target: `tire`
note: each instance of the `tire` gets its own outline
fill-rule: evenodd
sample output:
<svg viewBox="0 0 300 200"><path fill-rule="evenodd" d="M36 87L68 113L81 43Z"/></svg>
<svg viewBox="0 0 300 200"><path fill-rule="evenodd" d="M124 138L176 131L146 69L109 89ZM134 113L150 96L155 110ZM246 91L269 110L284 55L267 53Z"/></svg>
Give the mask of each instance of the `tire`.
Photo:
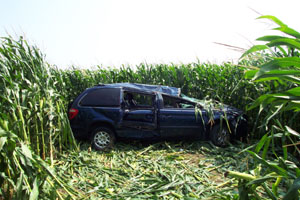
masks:
<svg viewBox="0 0 300 200"><path fill-rule="evenodd" d="M104 127L98 127L92 131L91 143L93 148L98 151L104 151L113 148L115 141L115 137L114 133L111 129Z"/></svg>
<svg viewBox="0 0 300 200"><path fill-rule="evenodd" d="M215 124L217 125L214 125L210 133L210 138L214 145L221 147L227 147L231 140L231 136L226 124L222 124L222 128L220 124Z"/></svg>

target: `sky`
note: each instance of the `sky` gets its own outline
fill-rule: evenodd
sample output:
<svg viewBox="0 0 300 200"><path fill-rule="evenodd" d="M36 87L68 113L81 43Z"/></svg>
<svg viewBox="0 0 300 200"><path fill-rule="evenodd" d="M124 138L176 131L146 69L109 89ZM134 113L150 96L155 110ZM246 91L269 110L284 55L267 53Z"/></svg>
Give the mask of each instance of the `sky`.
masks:
<svg viewBox="0 0 300 200"><path fill-rule="evenodd" d="M106 67L119 67L123 64L133 66L144 62L153 64L158 63L175 63L204 62L219 63L231 61L236 63L242 52L215 43L221 43L239 47L246 49L257 43L255 39L266 34L276 34L268 30L275 27L269 20L255 20L261 15L274 15L294 29L300 31L300 23L299 0L210 0L50 0L0 0L0 36L10 35L14 37L23 36L32 44L37 46L46 56L48 62L61 68L68 68L72 66L83 68L92 68L98 65Z"/></svg>

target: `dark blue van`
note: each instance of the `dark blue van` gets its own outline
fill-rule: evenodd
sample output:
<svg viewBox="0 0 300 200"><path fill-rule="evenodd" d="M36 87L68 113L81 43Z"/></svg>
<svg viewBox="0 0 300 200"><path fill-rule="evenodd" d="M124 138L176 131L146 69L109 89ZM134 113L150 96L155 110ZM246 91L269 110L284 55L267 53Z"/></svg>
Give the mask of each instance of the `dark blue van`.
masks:
<svg viewBox="0 0 300 200"><path fill-rule="evenodd" d="M104 84L95 86L87 89L76 98L69 109L69 119L75 138L81 138L90 139L93 146L96 150L103 150L111 148L118 138L147 139L187 138L193 138L203 140L211 140L216 146L226 146L233 139L239 139L246 136L247 130L247 121L245 116L242 111L232 107L224 105L220 108L209 110L198 100L181 94L180 88L156 85L152 85L125 83L118 83L116 84Z"/></svg>

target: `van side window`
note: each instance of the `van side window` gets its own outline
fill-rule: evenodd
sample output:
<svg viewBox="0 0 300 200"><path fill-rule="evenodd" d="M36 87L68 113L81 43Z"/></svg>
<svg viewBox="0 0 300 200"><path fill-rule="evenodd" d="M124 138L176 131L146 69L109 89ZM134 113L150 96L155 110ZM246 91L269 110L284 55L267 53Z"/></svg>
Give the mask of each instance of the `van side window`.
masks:
<svg viewBox="0 0 300 200"><path fill-rule="evenodd" d="M155 95L145 94L141 93L129 92L124 92L124 98L125 106L129 108L137 108L135 109L144 108L152 108L154 107Z"/></svg>
<svg viewBox="0 0 300 200"><path fill-rule="evenodd" d="M83 97L84 98L80 101L79 105L83 106L87 106L112 107L116 107L120 106L120 88L98 88L100 89L93 90Z"/></svg>

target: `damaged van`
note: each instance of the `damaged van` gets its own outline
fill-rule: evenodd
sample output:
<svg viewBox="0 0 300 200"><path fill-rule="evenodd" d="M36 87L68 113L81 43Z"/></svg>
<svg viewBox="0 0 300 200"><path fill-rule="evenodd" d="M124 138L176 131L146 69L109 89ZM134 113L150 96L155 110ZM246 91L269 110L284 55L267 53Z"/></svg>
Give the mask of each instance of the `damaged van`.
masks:
<svg viewBox="0 0 300 200"><path fill-rule="evenodd" d="M186 139L211 140L215 145L223 147L233 140L245 137L247 133L247 122L246 117L241 110L225 105L217 106L210 110L202 101L182 95L180 88L157 85L151 85L128 83L118 83L116 84L101 84L85 90L74 100L69 109L69 118L72 130L76 138L89 139L93 147L97 150L105 150L113 147L114 143L120 138L145 139Z"/></svg>

